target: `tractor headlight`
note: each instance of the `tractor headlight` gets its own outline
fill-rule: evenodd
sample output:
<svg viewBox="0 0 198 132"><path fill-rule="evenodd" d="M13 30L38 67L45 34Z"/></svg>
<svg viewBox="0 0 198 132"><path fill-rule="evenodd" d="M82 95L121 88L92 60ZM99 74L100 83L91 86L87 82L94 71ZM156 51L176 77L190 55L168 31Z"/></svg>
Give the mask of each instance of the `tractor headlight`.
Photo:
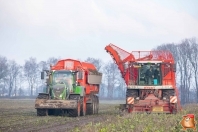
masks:
<svg viewBox="0 0 198 132"><path fill-rule="evenodd" d="M166 100L166 97L163 97L163 100Z"/></svg>

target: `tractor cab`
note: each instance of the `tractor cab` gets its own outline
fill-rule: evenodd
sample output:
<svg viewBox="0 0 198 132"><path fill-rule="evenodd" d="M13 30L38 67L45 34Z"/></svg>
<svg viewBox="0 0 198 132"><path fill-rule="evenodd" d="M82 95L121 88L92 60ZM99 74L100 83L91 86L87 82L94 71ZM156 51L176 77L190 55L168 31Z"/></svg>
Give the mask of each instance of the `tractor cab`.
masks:
<svg viewBox="0 0 198 132"><path fill-rule="evenodd" d="M77 82L76 79L77 81L76 74L77 76L77 71L65 70L57 70L53 71L48 71L47 74L48 74L47 83L49 87L49 92L51 96L51 99L66 99L68 98L70 93L73 93L77 85L76 82ZM41 79L42 77L43 76L45 76L41 74Z"/></svg>
<svg viewBox="0 0 198 132"><path fill-rule="evenodd" d="M72 89L73 85L74 83L75 85L76 79L76 74L75 72L67 71L55 71L52 76L53 80L52 78L52 85L58 84L61 83L59 84L63 84L67 85L68 88Z"/></svg>

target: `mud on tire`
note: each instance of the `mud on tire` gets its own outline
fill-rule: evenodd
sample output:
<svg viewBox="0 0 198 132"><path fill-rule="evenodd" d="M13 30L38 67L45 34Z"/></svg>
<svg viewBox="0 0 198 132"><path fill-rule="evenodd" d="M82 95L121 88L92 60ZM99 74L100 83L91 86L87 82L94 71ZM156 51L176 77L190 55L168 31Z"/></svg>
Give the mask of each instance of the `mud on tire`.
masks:
<svg viewBox="0 0 198 132"><path fill-rule="evenodd" d="M47 114L47 110L45 109L37 109L37 116L46 116ZM36 99L48 99L50 97L48 95L44 94L39 94Z"/></svg>
<svg viewBox="0 0 198 132"><path fill-rule="evenodd" d="M70 96L70 99L77 99L78 103L77 108L75 109L69 109L68 112L69 116L72 117L76 117L80 116L80 102L79 97L74 95L75 96Z"/></svg>
<svg viewBox="0 0 198 132"><path fill-rule="evenodd" d="M95 101L96 103L95 99L95 95L94 95L91 97L92 103L87 103L86 106L87 104L87 109L86 113L89 115L95 114Z"/></svg>
<svg viewBox="0 0 198 132"><path fill-rule="evenodd" d="M98 114L99 108L99 100L98 96L95 95L94 97L95 99L95 114Z"/></svg>
<svg viewBox="0 0 198 132"><path fill-rule="evenodd" d="M82 96L80 100L80 106L81 104L80 109L80 116L85 116L86 114L86 103L84 102L84 98Z"/></svg>
<svg viewBox="0 0 198 132"><path fill-rule="evenodd" d="M45 109L37 109L37 116L46 116L47 114L47 110Z"/></svg>

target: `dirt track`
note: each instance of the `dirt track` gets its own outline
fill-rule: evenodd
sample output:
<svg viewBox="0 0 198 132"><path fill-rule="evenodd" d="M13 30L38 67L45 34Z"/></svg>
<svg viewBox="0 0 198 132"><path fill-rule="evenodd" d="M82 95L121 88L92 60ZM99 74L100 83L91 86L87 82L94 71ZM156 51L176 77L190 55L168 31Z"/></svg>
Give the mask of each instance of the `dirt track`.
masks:
<svg viewBox="0 0 198 132"><path fill-rule="evenodd" d="M111 105L107 104L108 102L106 101L101 101L102 104L100 104L99 114L97 115L89 115L82 117L72 118L74 117L60 116L50 116L40 117L36 116L36 111L34 108L34 100L0 100L0 105L1 103L0 110L0 132L3 131L10 132L14 131L15 132L19 131L20 132L27 132L32 131L39 132L37 131L44 132L50 132L48 131L54 132L59 131L57 132L62 132L69 131L75 129L76 126L83 126L90 123L94 124L100 122L107 120L107 116L105 115L117 114L115 108L114 110L115 104L121 103L119 102L112 101L109 103L114 103Z"/></svg>

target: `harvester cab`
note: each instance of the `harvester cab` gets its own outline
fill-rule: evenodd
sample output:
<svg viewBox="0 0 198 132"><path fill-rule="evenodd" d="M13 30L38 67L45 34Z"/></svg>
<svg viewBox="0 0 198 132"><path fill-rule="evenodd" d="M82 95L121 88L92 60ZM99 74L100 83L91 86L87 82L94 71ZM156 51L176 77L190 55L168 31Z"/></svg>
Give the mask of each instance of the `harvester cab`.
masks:
<svg viewBox="0 0 198 132"><path fill-rule="evenodd" d="M133 66L136 67L138 70L138 74L139 74L138 76L137 85L161 85L162 79L161 70L161 66L160 68L161 64L159 63L152 63L154 64L148 63L138 63L135 65Z"/></svg>

